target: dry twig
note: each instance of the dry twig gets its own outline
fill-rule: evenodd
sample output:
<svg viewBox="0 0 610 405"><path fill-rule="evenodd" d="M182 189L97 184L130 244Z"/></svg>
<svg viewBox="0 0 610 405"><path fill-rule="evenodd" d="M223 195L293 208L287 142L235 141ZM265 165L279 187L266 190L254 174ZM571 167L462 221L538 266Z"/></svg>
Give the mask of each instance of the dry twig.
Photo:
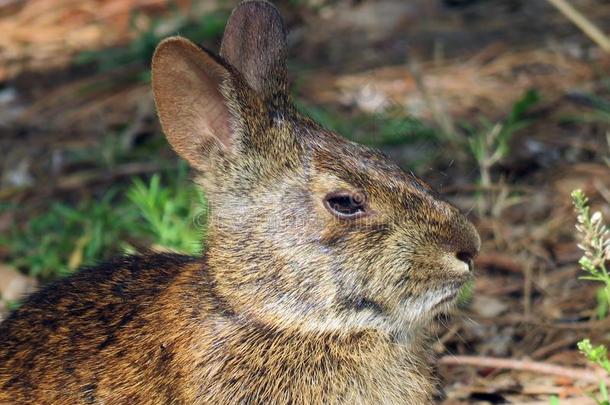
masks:
<svg viewBox="0 0 610 405"><path fill-rule="evenodd" d="M599 372L594 370L580 369L560 366L541 362L537 362L529 360L520 360L497 358L473 356L454 356L448 355L440 359L441 364L450 365L465 365L485 368L517 370L552 375L590 383L597 383L605 377L603 371Z"/></svg>
<svg viewBox="0 0 610 405"><path fill-rule="evenodd" d="M606 52L610 53L610 39L594 24L590 20L577 10L566 0L546 0L550 3L579 28L591 39Z"/></svg>

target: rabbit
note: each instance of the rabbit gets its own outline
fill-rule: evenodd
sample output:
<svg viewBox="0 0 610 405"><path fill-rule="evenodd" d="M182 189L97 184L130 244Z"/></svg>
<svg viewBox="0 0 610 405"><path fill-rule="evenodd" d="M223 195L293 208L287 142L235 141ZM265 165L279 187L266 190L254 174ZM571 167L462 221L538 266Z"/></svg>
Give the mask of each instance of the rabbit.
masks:
<svg viewBox="0 0 610 405"><path fill-rule="evenodd" d="M202 257L150 252L118 258L56 281L32 295L0 325L0 404L431 404L438 387L430 365L429 329L435 317L452 309L461 286L472 277L473 260L481 245L476 228L455 208L415 175L402 170L380 152L344 139L298 112L288 93L286 29L278 10L266 0L250 0L239 3L228 20L218 56L181 37L170 37L159 43L152 60L152 91L163 131L174 150L190 164L210 203L205 245Z"/></svg>

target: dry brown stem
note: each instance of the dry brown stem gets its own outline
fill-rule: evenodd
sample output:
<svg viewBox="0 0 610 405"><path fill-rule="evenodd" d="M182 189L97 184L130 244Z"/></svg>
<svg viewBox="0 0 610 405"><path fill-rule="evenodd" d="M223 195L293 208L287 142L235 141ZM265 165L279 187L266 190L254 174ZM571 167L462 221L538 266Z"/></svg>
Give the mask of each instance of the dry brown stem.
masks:
<svg viewBox="0 0 610 405"><path fill-rule="evenodd" d="M585 16L577 10L566 0L546 0L555 7L567 18L579 28L592 40L606 52L610 53L610 39L594 24Z"/></svg>
<svg viewBox="0 0 610 405"><path fill-rule="evenodd" d="M456 356L448 355L440 359L441 364L450 365L454 365L471 366L485 368L515 370L552 375L590 383L597 383L604 378L604 374L595 370L591 370L565 367L547 363L528 360L519 360L499 358L472 356Z"/></svg>

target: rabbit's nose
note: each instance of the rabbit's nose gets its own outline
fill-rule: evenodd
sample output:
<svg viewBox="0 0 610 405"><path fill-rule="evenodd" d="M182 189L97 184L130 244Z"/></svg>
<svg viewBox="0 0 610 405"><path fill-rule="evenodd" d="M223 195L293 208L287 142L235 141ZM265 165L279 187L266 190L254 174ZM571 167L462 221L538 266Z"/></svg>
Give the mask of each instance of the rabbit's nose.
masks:
<svg viewBox="0 0 610 405"><path fill-rule="evenodd" d="M452 255L461 262L465 263L469 271L472 271L474 259L478 253L480 248L480 238L474 226L464 218L460 218L456 221L455 226L448 236L449 236L445 241L444 246L447 252Z"/></svg>
<svg viewBox="0 0 610 405"><path fill-rule="evenodd" d="M456 253L456 258L461 261L467 264L469 270L472 271L473 267L473 260L477 252L464 251L460 251Z"/></svg>

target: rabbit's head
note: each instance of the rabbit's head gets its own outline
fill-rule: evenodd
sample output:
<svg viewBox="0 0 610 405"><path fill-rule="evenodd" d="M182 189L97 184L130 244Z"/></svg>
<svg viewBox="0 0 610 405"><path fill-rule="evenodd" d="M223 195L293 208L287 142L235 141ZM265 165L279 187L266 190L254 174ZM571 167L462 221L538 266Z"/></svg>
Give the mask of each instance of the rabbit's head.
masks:
<svg viewBox="0 0 610 405"><path fill-rule="evenodd" d="M253 317L280 326L319 331L375 328L394 333L407 333L455 300L461 285L472 276L472 260L481 245L476 230L460 213L417 177L404 171L379 152L344 139L298 113L290 101L286 68L286 36L280 14L266 1L244 1L237 8L228 22L219 57L178 36L164 40L157 48L152 65L152 86L161 123L172 147L195 168L210 205L206 243L206 258L216 293L231 312Z"/></svg>

